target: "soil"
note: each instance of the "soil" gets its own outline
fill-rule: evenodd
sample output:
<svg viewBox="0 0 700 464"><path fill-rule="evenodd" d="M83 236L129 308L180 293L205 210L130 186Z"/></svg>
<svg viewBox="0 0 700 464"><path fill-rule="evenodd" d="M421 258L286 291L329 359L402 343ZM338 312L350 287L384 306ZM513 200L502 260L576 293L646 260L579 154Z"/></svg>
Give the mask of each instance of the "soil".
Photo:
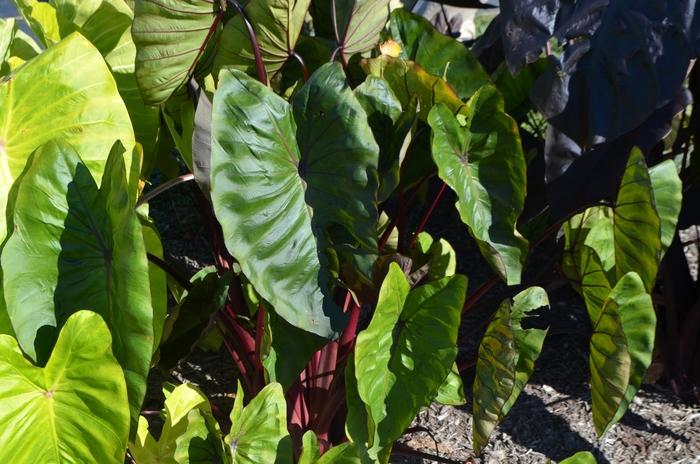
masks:
<svg viewBox="0 0 700 464"><path fill-rule="evenodd" d="M549 332L533 375L511 411L496 430L482 456L474 456L471 447L471 423L470 406L453 407L434 404L419 414L412 428L418 431L406 435L400 442L410 450L439 456L440 461L414 456L395 456L391 462L409 464L441 462L510 463L535 463L561 460L583 450L591 451L600 463L700 463L700 407L682 402L661 384L644 384L626 415L601 439L596 438L591 416L588 359L589 322L578 295L555 280L547 289L552 309L542 312L531 324L538 326L549 326ZM161 232L167 258L188 275L211 263L197 208L189 195L191 186L183 184L152 201L151 212ZM197 350L168 375L155 371L152 376L145 408L156 410L162 406L160 387L163 380L193 383L201 387L212 400L216 413L225 420L224 411L230 410L231 394L235 389L235 369L225 353L207 353ZM458 270L471 278L469 291L473 292L489 278L491 272L463 227L453 206L454 198L448 195L442 200L429 230L434 236L446 238L459 252ZM492 312L509 290L497 285L493 291L494 296L466 315L463 321L459 359L464 362L474 359L478 341ZM532 259L524 280L528 286L551 280L548 275L538 275L557 254L550 244L545 244ZM464 381L469 401L473 372L466 371ZM436 190L431 186L429 196Z"/></svg>

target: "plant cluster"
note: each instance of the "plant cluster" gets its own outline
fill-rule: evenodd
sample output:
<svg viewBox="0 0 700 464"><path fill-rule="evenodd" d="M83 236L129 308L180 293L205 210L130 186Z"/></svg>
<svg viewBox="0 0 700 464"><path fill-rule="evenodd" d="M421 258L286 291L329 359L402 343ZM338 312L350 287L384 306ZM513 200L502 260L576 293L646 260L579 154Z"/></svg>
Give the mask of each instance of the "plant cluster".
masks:
<svg viewBox="0 0 700 464"><path fill-rule="evenodd" d="M529 323L537 311L548 307L548 277L524 280L533 248L553 243L551 267L583 297L591 322L590 363L593 424L601 436L623 416L654 356L657 309L671 348L658 355L686 362L668 375L681 383L688 380L686 357L697 347L698 306L678 312L698 299L697 284L690 282L679 300L670 274L683 271L677 225L696 219L681 198L697 190L696 115L689 106L687 76L700 40L693 2L502 0L499 14L470 47L437 31L430 22L386 0L108 0L12 0L40 42L22 32L12 18L0 22L0 335L0 460L16 463L96 462L177 463L383 463L407 449L395 445L421 409L433 403L466 405L463 375L472 375L473 450L479 454L530 378L548 332ZM238 384L231 413L213 408L205 394L192 385L163 384L162 430L156 435L141 412L151 368L171 369L200 345L228 352L236 367ZM168 261L147 204L161 192L190 182L215 265L183 278ZM493 272L493 278L469 294L467 277L458 273L457 254L449 242L424 232L437 206L450 190L464 228ZM459 359L461 316L478 306L499 281L508 296L492 310L474 361ZM684 350L674 351L672 330L685 316ZM580 452L568 462L590 462L592 455Z"/></svg>

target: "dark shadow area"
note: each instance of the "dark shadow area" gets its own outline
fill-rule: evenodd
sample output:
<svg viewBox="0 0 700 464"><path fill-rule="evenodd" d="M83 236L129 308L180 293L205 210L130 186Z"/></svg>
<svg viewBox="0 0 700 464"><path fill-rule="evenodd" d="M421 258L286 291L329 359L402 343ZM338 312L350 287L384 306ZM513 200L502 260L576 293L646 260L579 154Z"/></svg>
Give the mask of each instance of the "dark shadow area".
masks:
<svg viewBox="0 0 700 464"><path fill-rule="evenodd" d="M609 460L596 447L577 432L572 430L566 417L553 414L546 410L546 405L541 399L523 392L509 414L500 425L500 430L508 434L515 442L544 454L555 461L559 461L568 457L579 451L589 451L594 454L599 464L610 464ZM524 422L521 417L528 417Z"/></svg>

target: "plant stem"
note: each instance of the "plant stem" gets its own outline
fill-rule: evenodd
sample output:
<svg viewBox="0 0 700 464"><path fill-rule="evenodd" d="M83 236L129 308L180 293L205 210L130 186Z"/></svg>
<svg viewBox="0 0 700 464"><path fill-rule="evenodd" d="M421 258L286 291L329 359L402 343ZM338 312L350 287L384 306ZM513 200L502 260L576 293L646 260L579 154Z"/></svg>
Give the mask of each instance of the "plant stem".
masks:
<svg viewBox="0 0 700 464"><path fill-rule="evenodd" d="M424 459L435 461L440 463L453 464L461 464L461 461L457 461L446 458L440 456L427 453L421 451L415 450L401 443L396 443L392 450L392 455L407 456L418 457Z"/></svg>
<svg viewBox="0 0 700 464"><path fill-rule="evenodd" d="M257 77L259 81L265 85L268 85L268 79L261 53L260 45L255 31L241 4L236 0L227 0L238 12L240 14L246 28L253 51L254 57L255 57Z"/></svg>
<svg viewBox="0 0 700 464"><path fill-rule="evenodd" d="M461 313L463 315L470 311L479 300L501 279L497 275L493 275L490 279L485 282L473 295L466 300Z"/></svg>
<svg viewBox="0 0 700 464"><path fill-rule="evenodd" d="M138 199L135 206L137 208L147 203L154 198L168 190L180 184L194 180L194 173L188 173L167 181L159 185L159 186L144 194Z"/></svg>
<svg viewBox="0 0 700 464"><path fill-rule="evenodd" d="M409 249L412 248L416 241L419 234L423 231L439 202L443 194L446 189L447 185L443 182L441 187L437 193L432 203L428 209L424 214L408 246Z"/></svg>
<svg viewBox="0 0 700 464"><path fill-rule="evenodd" d="M309 78L309 72L307 67L303 59L296 51L292 51L290 56L292 56L296 59L300 66L301 67L303 76L304 82L307 82Z"/></svg>
<svg viewBox="0 0 700 464"><path fill-rule="evenodd" d="M180 286L187 290L191 290L192 286L191 282L171 265L160 258L150 253L147 253L147 257L149 261L157 266L176 281Z"/></svg>

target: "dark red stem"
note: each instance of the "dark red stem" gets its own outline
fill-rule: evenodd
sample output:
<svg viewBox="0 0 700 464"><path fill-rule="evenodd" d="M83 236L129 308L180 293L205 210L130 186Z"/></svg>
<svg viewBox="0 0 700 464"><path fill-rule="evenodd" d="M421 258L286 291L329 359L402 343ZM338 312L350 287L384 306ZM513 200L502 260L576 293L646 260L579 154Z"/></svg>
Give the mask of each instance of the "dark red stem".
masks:
<svg viewBox="0 0 700 464"><path fill-rule="evenodd" d="M424 229L432 215L438 204L443 194L446 189L447 185L443 182L441 187L437 193L431 205L426 211L423 216L409 244L408 249L412 248L416 241L418 236Z"/></svg>
<svg viewBox="0 0 700 464"><path fill-rule="evenodd" d="M257 76L258 80L265 85L269 84L261 53L260 45L255 31L241 4L235 0L229 0L229 4L232 4L233 6L238 12L240 14L246 28L253 51L255 59Z"/></svg>

